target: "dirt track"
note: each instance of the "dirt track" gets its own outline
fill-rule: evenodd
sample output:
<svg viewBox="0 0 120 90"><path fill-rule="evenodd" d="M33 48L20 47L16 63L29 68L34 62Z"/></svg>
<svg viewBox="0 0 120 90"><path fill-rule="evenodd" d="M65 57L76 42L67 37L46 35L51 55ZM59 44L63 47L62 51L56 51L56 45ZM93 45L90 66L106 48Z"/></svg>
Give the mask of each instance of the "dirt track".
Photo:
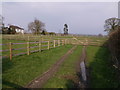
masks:
<svg viewBox="0 0 120 90"><path fill-rule="evenodd" d="M66 59L74 50L77 46L74 46L74 47L70 49L67 53L58 60L49 70L44 73L39 77L30 82L29 84L24 87L27 88L43 88L41 87L45 84L48 79L52 77L55 73L56 72L57 72L60 66L63 62L65 59L66 61Z"/></svg>

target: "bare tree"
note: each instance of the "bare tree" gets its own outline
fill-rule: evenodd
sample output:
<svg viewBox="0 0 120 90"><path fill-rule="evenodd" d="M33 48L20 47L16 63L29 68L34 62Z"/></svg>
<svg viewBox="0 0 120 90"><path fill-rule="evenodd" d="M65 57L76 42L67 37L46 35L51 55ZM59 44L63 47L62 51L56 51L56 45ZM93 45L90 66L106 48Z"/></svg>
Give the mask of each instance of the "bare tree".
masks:
<svg viewBox="0 0 120 90"><path fill-rule="evenodd" d="M107 31L109 34L115 30L117 30L114 28L117 28L120 22L120 19L116 18L110 18L106 20L105 21L105 25L104 26L105 30L103 31Z"/></svg>
<svg viewBox="0 0 120 90"><path fill-rule="evenodd" d="M45 24L44 23L37 19L33 20L35 21L29 23L28 26L28 30L31 31L33 31L31 32L35 34L39 34L44 30Z"/></svg>
<svg viewBox="0 0 120 90"><path fill-rule="evenodd" d="M4 22L3 24L4 18L1 14L0 16L0 29L1 31L4 26Z"/></svg>

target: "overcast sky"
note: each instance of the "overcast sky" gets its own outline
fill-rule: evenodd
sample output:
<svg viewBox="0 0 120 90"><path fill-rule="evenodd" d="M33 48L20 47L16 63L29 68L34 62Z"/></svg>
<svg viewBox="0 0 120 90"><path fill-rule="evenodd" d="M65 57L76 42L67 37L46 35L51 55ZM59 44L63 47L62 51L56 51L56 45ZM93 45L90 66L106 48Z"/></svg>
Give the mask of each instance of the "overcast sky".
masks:
<svg viewBox="0 0 120 90"><path fill-rule="evenodd" d="M2 12L3 16L5 19L4 21L6 25L11 24L19 26L25 29L25 30L29 29L27 27L29 22L31 22L36 18L45 23L46 26L45 27L47 31L52 32L57 32L55 33L63 32L63 27L65 23L68 24L69 29L69 33L78 34L97 34L101 33L102 34L106 34L104 31L104 21L109 18L114 17L118 17L118 3L116 2L73 2L75 3L71 2L35 2L3 2L2 5Z"/></svg>

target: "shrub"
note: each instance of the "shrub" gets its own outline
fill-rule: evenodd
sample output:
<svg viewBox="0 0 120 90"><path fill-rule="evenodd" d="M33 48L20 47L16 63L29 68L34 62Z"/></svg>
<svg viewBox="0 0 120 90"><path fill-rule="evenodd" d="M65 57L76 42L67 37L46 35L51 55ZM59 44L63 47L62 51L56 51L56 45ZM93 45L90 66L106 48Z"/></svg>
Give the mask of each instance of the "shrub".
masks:
<svg viewBox="0 0 120 90"><path fill-rule="evenodd" d="M119 27L117 28L116 29L116 30L110 34L108 42L109 44L108 43L109 47L109 48L112 54L113 61L115 62L116 66L120 68L120 27Z"/></svg>

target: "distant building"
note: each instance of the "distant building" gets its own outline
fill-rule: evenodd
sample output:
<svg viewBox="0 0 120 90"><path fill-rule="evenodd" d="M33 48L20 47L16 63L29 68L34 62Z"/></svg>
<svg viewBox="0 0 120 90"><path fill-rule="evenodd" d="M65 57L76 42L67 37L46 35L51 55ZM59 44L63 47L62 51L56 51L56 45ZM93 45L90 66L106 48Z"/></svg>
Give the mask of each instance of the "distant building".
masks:
<svg viewBox="0 0 120 90"><path fill-rule="evenodd" d="M17 34L18 33L21 34L19 33L24 34L24 29L17 26L11 25L8 27L12 30L15 30Z"/></svg>

